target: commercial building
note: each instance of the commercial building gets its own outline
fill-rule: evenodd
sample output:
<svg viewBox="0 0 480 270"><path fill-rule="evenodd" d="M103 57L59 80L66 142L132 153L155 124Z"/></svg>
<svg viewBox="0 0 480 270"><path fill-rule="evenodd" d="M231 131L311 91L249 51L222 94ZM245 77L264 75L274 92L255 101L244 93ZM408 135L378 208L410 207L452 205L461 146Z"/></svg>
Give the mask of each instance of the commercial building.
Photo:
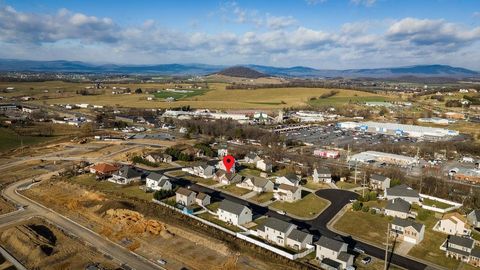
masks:
<svg viewBox="0 0 480 270"><path fill-rule="evenodd" d="M400 136L433 140L445 139L450 137L459 135L458 131L441 128L426 127L422 126L401 124L393 123L369 122L341 122L337 124L337 127L344 129L354 129L365 132L369 133L373 133L384 134L395 136Z"/></svg>
<svg viewBox="0 0 480 270"><path fill-rule="evenodd" d="M393 165L406 166L412 166L418 164L419 162L418 158L382 152L372 151L366 151L351 156L349 159L350 162L371 163L380 162Z"/></svg>

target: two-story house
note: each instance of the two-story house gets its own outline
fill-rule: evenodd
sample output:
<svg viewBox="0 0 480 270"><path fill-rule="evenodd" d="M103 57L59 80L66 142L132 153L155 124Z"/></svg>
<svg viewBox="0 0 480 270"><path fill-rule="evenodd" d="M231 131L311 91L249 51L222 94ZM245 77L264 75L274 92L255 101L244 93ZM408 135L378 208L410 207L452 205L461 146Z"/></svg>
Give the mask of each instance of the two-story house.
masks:
<svg viewBox="0 0 480 270"><path fill-rule="evenodd" d="M269 180L264 178L256 177L248 177L245 179L240 183L236 184L237 187L248 189L259 193L266 192L273 192L274 184Z"/></svg>
<svg viewBox="0 0 480 270"><path fill-rule="evenodd" d="M227 185L233 184L236 183L240 183L245 178L241 175L236 173L228 173L224 170L218 170L215 174L214 179L220 183Z"/></svg>
<svg viewBox="0 0 480 270"><path fill-rule="evenodd" d="M396 217L404 219L406 219L409 215L411 207L410 203L409 203L401 198L396 198L394 199L388 200L385 209L385 215L388 216Z"/></svg>
<svg viewBox="0 0 480 270"><path fill-rule="evenodd" d="M261 161L261 157L254 153L250 153L246 155L244 159L246 163L252 164L256 164L260 159Z"/></svg>
<svg viewBox="0 0 480 270"><path fill-rule="evenodd" d="M394 218L393 222L391 224L390 235L395 237L406 242L417 244L421 242L424 238L425 226L422 224L409 219Z"/></svg>
<svg viewBox="0 0 480 270"><path fill-rule="evenodd" d="M321 182L330 183L332 182L332 177L330 169L326 167L324 167L317 169L315 168L312 175L313 179L314 182L317 183Z"/></svg>
<svg viewBox="0 0 480 270"><path fill-rule="evenodd" d="M300 250L306 248L307 244L311 244L313 240L313 236L310 234L301 231L297 229L297 226L292 224L275 218L269 217L262 226L257 229L258 236L268 241L276 244L276 245L289 247L293 249Z"/></svg>
<svg viewBox="0 0 480 270"><path fill-rule="evenodd" d="M118 171L113 173L111 178L108 179L108 181L119 184L124 185L131 184L129 183L140 181L142 173L133 168L129 166L122 166Z"/></svg>
<svg viewBox="0 0 480 270"><path fill-rule="evenodd" d="M227 200L223 200L220 204L217 210L217 214L219 219L225 222L238 226L252 221L252 210L247 207L243 205Z"/></svg>
<svg viewBox="0 0 480 270"><path fill-rule="evenodd" d="M370 187L373 189L380 190L384 190L388 188L390 188L390 178L386 177L382 175L377 174L374 174L370 175Z"/></svg>
<svg viewBox="0 0 480 270"><path fill-rule="evenodd" d="M440 232L452 235L460 235L458 236L468 235L472 232L471 231L465 227L465 222L464 222L460 219L457 217L452 215L452 216L443 219L438 221L435 225L433 229Z"/></svg>
<svg viewBox="0 0 480 270"><path fill-rule="evenodd" d="M347 252L348 247L347 243L332 239L325 236L321 236L317 242L315 242L316 248L316 259L320 261L320 266L325 269L331 270L332 269L338 269L342 270L348 267L353 265L354 255Z"/></svg>
<svg viewBox="0 0 480 270"><path fill-rule="evenodd" d="M187 207L190 206L195 203L195 199L197 194L194 191L181 187L177 189L176 194L176 201L177 203Z"/></svg>
<svg viewBox="0 0 480 270"><path fill-rule="evenodd" d="M472 210L467 216L467 220L470 225L475 228L480 228L480 210Z"/></svg>
<svg viewBox="0 0 480 270"><path fill-rule="evenodd" d="M201 192L196 196L195 201L195 203L200 206L206 206L210 204L211 203L211 199L210 195L206 194L202 192Z"/></svg>
<svg viewBox="0 0 480 270"><path fill-rule="evenodd" d="M286 184L280 184L276 190L274 190L274 198L281 201L292 202L293 202L297 201L301 199L301 190L299 187Z"/></svg>
<svg viewBox="0 0 480 270"><path fill-rule="evenodd" d="M171 190L172 188L172 184L169 177L165 175L156 173L157 172L151 172L146 178L146 188L152 190L158 191L159 190Z"/></svg>
<svg viewBox="0 0 480 270"><path fill-rule="evenodd" d="M284 176L280 176L276 178L275 183L281 185L279 184L284 184L297 187L299 185L300 181L297 175L293 174L288 174Z"/></svg>

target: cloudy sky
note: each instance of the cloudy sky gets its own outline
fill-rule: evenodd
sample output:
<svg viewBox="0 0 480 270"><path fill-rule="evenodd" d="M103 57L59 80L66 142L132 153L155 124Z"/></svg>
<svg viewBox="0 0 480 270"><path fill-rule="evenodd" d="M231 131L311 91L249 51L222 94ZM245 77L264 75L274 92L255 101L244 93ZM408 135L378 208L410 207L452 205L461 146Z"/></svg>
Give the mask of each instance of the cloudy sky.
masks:
<svg viewBox="0 0 480 270"><path fill-rule="evenodd" d="M19 1L0 0L0 58L9 58L43 60L75 60L98 63L143 64L182 63L199 63L228 65L241 64L257 64L281 66L305 66L336 69L402 66L417 64L446 64L480 70L480 0L330 0L222 1L210 0L166 1L71 0Z"/></svg>

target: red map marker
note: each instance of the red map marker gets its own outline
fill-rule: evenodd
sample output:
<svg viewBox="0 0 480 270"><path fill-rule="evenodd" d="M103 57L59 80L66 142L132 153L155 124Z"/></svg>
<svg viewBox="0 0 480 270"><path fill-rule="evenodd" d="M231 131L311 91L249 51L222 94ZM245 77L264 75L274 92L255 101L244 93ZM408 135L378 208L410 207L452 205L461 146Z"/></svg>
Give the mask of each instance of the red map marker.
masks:
<svg viewBox="0 0 480 270"><path fill-rule="evenodd" d="M228 155L223 158L223 163L228 173L230 173L230 171L232 167L235 163L235 158L233 156L229 155Z"/></svg>

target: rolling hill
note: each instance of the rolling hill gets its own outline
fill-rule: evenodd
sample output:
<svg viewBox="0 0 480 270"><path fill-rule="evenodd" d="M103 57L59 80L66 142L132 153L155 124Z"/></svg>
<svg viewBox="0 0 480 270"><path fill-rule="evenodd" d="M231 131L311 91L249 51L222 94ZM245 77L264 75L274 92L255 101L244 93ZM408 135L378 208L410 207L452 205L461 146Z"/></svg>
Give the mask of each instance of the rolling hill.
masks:
<svg viewBox="0 0 480 270"><path fill-rule="evenodd" d="M250 76L248 78L258 78L271 76L288 77L333 77L356 78L362 77L377 78L396 78L404 76L461 78L472 77L480 77L479 72L459 67L454 67L446 65L419 65L403 67L398 67L367 69L348 69L344 70L318 69L300 66L288 67L279 67L256 65L251 65L228 67L219 65L197 64L170 64L148 65L127 65L107 64L101 65L88 63L77 61L67 61L63 60L53 61L40 61L9 59L0 59L0 71L22 71L45 72L66 72L91 73L145 74L180 75L206 75L225 72L231 76Z"/></svg>

